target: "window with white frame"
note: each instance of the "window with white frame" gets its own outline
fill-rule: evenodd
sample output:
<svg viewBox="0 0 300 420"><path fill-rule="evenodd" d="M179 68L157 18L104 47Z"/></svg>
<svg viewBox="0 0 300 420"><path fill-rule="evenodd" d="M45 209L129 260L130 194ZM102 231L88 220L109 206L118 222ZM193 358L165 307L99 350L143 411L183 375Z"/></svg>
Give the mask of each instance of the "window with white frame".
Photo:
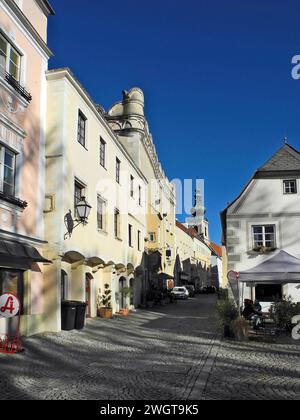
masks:
<svg viewBox="0 0 300 420"><path fill-rule="evenodd" d="M77 211L77 205L81 202L83 197L85 197L86 186L76 179L75 178L74 187L74 214L76 217L78 216Z"/></svg>
<svg viewBox="0 0 300 420"><path fill-rule="evenodd" d="M16 165L16 154L0 144L0 191L5 195L13 197L15 196L15 187Z"/></svg>
<svg viewBox="0 0 300 420"><path fill-rule="evenodd" d="M150 232L149 235L149 240L151 243L155 243L156 241L156 233L152 232Z"/></svg>
<svg viewBox="0 0 300 420"><path fill-rule="evenodd" d="M134 178L131 174L130 179L130 197L134 198Z"/></svg>
<svg viewBox="0 0 300 420"><path fill-rule="evenodd" d="M270 248L275 248L276 246L275 226L273 225L263 225L259 226L254 226L252 227L253 239L253 243L254 249L257 248L263 248L261 247Z"/></svg>
<svg viewBox="0 0 300 420"><path fill-rule="evenodd" d="M297 194L297 181L295 180L284 180L283 182L284 190L284 194Z"/></svg>
<svg viewBox="0 0 300 420"><path fill-rule="evenodd" d="M105 224L106 214L106 202L102 197L98 195L97 198L97 228L100 230L104 231L106 228Z"/></svg>
<svg viewBox="0 0 300 420"><path fill-rule="evenodd" d="M106 162L106 143L100 136L100 165L105 168Z"/></svg>
<svg viewBox="0 0 300 420"><path fill-rule="evenodd" d="M128 243L129 247L133 247L133 227L130 223L128 226Z"/></svg>
<svg viewBox="0 0 300 420"><path fill-rule="evenodd" d="M116 181L119 185L120 183L120 176L121 166L121 162L117 157L116 159Z"/></svg>
<svg viewBox="0 0 300 420"><path fill-rule="evenodd" d="M21 55L4 36L0 34L0 68L4 71L10 74L13 78L19 82L20 80Z"/></svg>
<svg viewBox="0 0 300 420"><path fill-rule="evenodd" d="M114 232L115 238L120 238L120 211L117 209L115 209L114 214Z"/></svg>
<svg viewBox="0 0 300 420"><path fill-rule="evenodd" d="M86 133L87 119L83 113L79 109L78 116L78 134L77 139L80 144L84 147L86 147Z"/></svg>

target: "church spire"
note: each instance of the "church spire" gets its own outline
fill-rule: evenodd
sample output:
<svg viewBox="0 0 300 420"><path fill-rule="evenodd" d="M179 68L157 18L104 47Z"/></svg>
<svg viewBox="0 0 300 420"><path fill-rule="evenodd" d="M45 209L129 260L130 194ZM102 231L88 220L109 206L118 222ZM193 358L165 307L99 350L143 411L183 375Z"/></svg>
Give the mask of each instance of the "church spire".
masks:
<svg viewBox="0 0 300 420"><path fill-rule="evenodd" d="M207 236L207 223L205 219L205 216L206 210L203 203L203 196L202 191L201 184L200 180L197 180L197 184L195 194L195 202L194 206L191 210L192 217L186 218L186 222L188 226L193 228L197 231L199 235Z"/></svg>

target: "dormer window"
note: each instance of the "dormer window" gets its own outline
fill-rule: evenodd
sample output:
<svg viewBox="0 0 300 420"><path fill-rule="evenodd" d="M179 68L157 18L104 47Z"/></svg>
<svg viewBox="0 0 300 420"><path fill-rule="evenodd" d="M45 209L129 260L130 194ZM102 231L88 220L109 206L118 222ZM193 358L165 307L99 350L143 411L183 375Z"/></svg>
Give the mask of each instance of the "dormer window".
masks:
<svg viewBox="0 0 300 420"><path fill-rule="evenodd" d="M284 180L283 182L284 190L284 194L297 194L297 184L296 180Z"/></svg>

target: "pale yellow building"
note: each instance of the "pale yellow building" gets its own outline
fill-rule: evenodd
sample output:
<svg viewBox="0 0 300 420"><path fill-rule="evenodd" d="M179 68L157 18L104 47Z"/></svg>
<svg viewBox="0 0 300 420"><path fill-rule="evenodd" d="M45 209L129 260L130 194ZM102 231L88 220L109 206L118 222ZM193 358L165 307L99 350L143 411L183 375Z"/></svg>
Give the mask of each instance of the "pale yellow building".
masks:
<svg viewBox="0 0 300 420"><path fill-rule="evenodd" d="M94 318L97 314L97 300L100 289L103 294L105 284L109 284L112 292L112 305L115 312L125 305L137 306L141 301L144 273L143 263L144 241L146 236L147 180L141 168L127 151L105 119L101 108L96 106L88 94L68 69L61 69L48 72L48 106L46 156L46 184L45 235L49 244L47 257L54 262L46 270L46 279L48 294L47 304L53 309L48 329L56 331L60 329L60 304L62 300L86 301L88 305L87 315ZM84 197L92 208L86 225L81 224L75 228L71 236L66 235L65 217L75 219L75 206ZM122 302L118 293L125 286L131 286L135 294L126 302Z"/></svg>
<svg viewBox="0 0 300 420"><path fill-rule="evenodd" d="M175 229L176 237L176 250L177 255L175 269L175 279L177 285L191 284L198 288L210 285L210 279L211 259L212 253L211 249L203 239L198 234L193 228L189 228L178 221L177 220Z"/></svg>
<svg viewBox="0 0 300 420"><path fill-rule="evenodd" d="M145 249L150 256L147 271L147 284L154 286L158 286L165 285L165 280L174 276L175 254L175 214L176 204L175 191L174 187L167 178L158 159L157 153L145 114L145 104L144 95L141 89L134 88L129 91L124 91L122 100L112 106L106 115L107 121L118 137L119 141L123 145L144 175L148 184L147 207L147 231ZM157 259L161 260L157 265Z"/></svg>

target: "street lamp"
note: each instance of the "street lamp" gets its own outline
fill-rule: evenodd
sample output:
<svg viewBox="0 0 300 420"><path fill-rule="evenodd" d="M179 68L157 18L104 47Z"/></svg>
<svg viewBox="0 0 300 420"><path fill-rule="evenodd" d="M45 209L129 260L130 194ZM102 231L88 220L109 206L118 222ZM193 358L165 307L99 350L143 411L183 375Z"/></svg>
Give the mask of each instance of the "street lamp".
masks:
<svg viewBox="0 0 300 420"><path fill-rule="evenodd" d="M77 214L78 214L80 221L83 225L86 225L92 208L90 204L85 200L85 197L82 197L80 202L76 205Z"/></svg>
<svg viewBox="0 0 300 420"><path fill-rule="evenodd" d="M68 236L71 237L73 232L75 228L82 224L83 226L87 225L89 216L91 211L92 207L86 200L83 196L80 201L76 204L76 209L75 209L78 216L78 218L77 219L73 219L71 210L66 214L65 219L65 224L67 228L68 232L65 234L64 239L66 240ZM77 222L76 226L75 222Z"/></svg>

